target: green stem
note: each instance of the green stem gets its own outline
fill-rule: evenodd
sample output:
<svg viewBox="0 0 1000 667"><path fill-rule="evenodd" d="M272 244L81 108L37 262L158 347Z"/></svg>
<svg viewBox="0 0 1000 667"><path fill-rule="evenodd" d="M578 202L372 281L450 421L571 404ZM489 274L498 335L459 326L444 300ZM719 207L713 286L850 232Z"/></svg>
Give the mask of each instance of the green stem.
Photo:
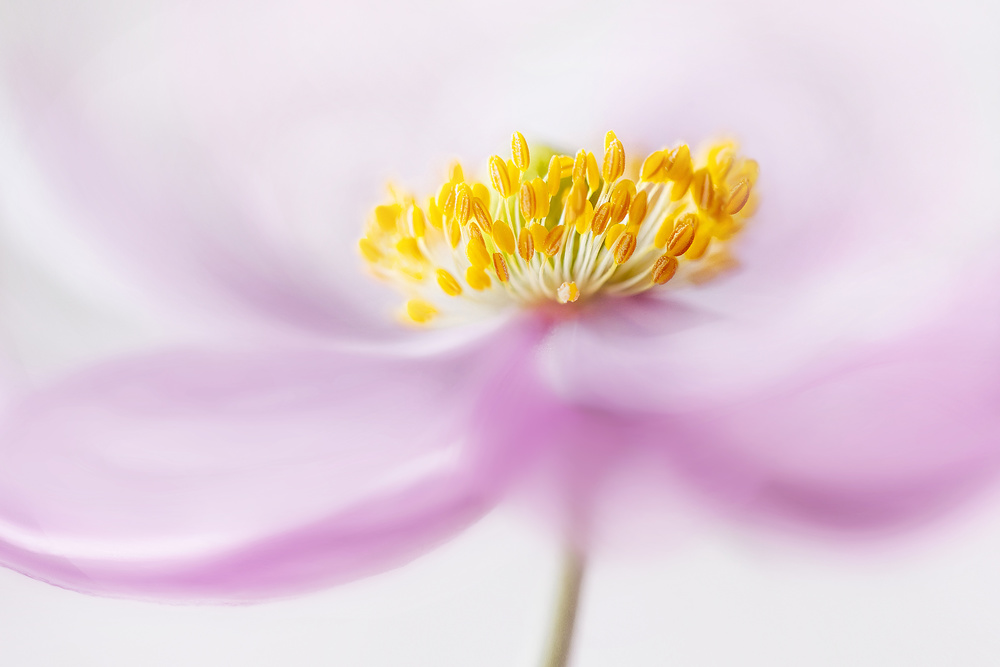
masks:
<svg viewBox="0 0 1000 667"><path fill-rule="evenodd" d="M577 550L569 548L564 559L559 594L546 656L543 667L567 667L570 656L584 570L584 558Z"/></svg>

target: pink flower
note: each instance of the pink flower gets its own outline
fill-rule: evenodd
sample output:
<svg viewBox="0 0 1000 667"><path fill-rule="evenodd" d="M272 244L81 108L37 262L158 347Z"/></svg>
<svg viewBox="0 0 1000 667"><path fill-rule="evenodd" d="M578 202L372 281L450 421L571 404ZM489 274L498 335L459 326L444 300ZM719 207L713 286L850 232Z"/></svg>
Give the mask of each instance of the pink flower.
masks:
<svg viewBox="0 0 1000 667"><path fill-rule="evenodd" d="M10 384L0 454L0 562L31 576L86 592L171 599L243 600L313 589L401 564L470 524L515 489L574 539L593 543L642 512L649 492L677 493L742 519L852 531L891 528L931 517L993 478L1000 453L1000 302L997 287L995 112L968 26L953 26L960 43L930 29L932 16L840 7L834 16L796 15L794 7L653 8L619 16L533 5L490 12L338 9L304 2L291 7L218 4L144 11L138 19L109 14L85 28L26 12L23 31L5 41L4 214L22 245L28 232L98 239L114 250L93 251L110 274L159 306L148 318L171 328L141 337L144 351ZM427 164L455 150L480 162L503 146L511 126L554 143L596 143L610 124L629 147L733 133L762 167L760 210L736 251L744 270L708 285L598 302L565 319L524 308L456 328L406 329L387 316L398 297L363 274L355 243L386 169L400 169L399 181L429 188Z"/></svg>

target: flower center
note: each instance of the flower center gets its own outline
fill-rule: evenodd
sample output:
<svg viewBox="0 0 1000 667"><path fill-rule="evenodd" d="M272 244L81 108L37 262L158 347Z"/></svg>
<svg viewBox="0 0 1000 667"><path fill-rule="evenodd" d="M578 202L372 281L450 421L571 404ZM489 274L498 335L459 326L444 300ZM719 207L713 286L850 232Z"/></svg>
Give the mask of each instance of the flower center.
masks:
<svg viewBox="0 0 1000 667"><path fill-rule="evenodd" d="M421 201L390 187L391 202L377 207L358 246L376 275L397 284L409 297L404 310L408 321L424 323L485 308L491 311L508 305L539 306L548 303L565 304L598 296L628 296L669 283L701 282L736 264L726 247L752 213L751 193L758 171L756 162L738 156L733 142L713 143L695 160L686 144L652 153L641 163L628 164L621 141L610 130L605 137L602 166L593 153L582 149L574 157L537 149L533 160L523 135L514 132L510 160L494 155L488 163L489 188L483 182L467 181L461 166L455 163L438 194Z"/></svg>

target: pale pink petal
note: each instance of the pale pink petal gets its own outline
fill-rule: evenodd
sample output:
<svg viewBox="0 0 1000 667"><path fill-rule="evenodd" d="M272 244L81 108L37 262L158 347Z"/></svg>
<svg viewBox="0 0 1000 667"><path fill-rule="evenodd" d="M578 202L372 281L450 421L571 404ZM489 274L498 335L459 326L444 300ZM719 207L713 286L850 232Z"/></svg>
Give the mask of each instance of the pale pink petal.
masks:
<svg viewBox="0 0 1000 667"><path fill-rule="evenodd" d="M515 327L446 354L390 358L315 350L240 351L196 350L168 352L95 368L13 406L6 417L0 448L0 559L8 566L57 585L100 594L192 600L245 600L309 590L406 562L482 515L494 502L510 469L508 454L478 440L470 416L483 388L502 375L536 335L531 328Z"/></svg>
<svg viewBox="0 0 1000 667"><path fill-rule="evenodd" d="M969 282L969 292L933 319L905 335L866 340L836 341L827 355L820 355L783 374L747 374L740 364L752 366L781 350L782 338L740 360L717 348L721 359L733 363L731 383L720 373L701 384L695 370L713 368L704 359L688 364L685 354L712 355L712 346L692 347L689 340L716 327L719 317L680 308L642 310L642 302L592 315L558 328L545 347L540 382L558 395L575 421L618 423L604 430L575 426L575 442L561 446L568 456L581 445L622 462L631 451L649 453L694 487L738 512L795 519L843 528L862 529L912 522L933 515L995 477L1000 463L1000 306L991 279ZM600 479L600 470L590 469L590 479Z"/></svg>

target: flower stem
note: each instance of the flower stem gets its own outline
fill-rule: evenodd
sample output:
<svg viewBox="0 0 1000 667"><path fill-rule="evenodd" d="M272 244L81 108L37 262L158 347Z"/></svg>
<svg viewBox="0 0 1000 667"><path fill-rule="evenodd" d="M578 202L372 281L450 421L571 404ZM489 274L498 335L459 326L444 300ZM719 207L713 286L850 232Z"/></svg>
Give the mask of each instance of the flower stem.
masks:
<svg viewBox="0 0 1000 667"><path fill-rule="evenodd" d="M543 667L567 667L570 656L584 570L584 558L576 549L568 548L563 561L559 594L548 645L547 654L543 663Z"/></svg>

